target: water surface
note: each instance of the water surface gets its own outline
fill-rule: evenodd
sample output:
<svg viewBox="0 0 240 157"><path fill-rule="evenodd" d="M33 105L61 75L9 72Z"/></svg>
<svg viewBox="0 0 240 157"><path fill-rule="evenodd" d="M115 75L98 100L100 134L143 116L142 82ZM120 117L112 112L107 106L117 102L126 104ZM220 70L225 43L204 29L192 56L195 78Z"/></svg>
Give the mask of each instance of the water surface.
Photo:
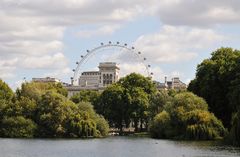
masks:
<svg viewBox="0 0 240 157"><path fill-rule="evenodd" d="M109 138L97 139L85 139L87 140L79 139L12 139L0 138L0 157L240 157L240 149L238 148L219 144L218 142L200 141L201 142L185 141L159 140L148 138L124 137L107 137Z"/></svg>

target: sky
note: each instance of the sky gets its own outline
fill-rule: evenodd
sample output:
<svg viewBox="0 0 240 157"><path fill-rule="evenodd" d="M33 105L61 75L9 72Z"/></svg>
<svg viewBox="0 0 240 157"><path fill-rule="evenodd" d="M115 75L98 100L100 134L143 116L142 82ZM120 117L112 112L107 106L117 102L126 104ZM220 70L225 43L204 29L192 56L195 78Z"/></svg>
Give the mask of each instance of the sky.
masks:
<svg viewBox="0 0 240 157"><path fill-rule="evenodd" d="M240 49L240 1L238 0L100 0L19 0L0 0L0 78L7 82L14 89L18 88L24 80L25 77L28 82L35 77L55 77L61 79L62 81L70 83L70 79L73 75L72 69L76 68L76 61L80 61L81 55L86 55L86 50L90 50L100 46L100 42L106 44L110 41L113 43L119 42L122 44L127 43L130 47L134 46L136 52L141 51L141 58L147 58L147 64L151 65L150 71L153 72L153 79L163 82L165 75L169 80L173 77L179 77L183 82L187 83L195 77L196 67L202 60L210 57L212 52L221 47L231 47L235 49ZM144 64L131 53L123 52L117 49L113 48L111 49L103 49L87 59L89 60L82 67L82 71L91 70L97 70L98 62L111 61L117 62L120 67L121 77L134 71L146 75Z"/></svg>

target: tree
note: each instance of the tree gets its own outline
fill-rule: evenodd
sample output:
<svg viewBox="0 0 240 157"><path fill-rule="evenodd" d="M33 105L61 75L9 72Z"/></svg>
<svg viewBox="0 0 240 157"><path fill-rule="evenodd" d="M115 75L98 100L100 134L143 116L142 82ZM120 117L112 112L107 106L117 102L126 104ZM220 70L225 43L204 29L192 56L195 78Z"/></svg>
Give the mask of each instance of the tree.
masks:
<svg viewBox="0 0 240 157"><path fill-rule="evenodd" d="M54 83L47 83L35 82L32 82L28 83L23 83L21 87L21 89L17 89L16 92L17 98L20 99L22 97L27 97L31 99L34 99L36 102L41 101L41 96L47 92L48 91L53 91L66 97L67 95L67 91L59 82L58 84Z"/></svg>
<svg viewBox="0 0 240 157"><path fill-rule="evenodd" d="M143 89L139 87L136 87L131 89L131 93L129 93L131 100L129 106L130 106L131 118L133 119L135 128L135 132L138 131L138 125L140 121L140 128L142 132L143 126L144 121L147 126L149 113L148 111L149 107L149 103L148 94L144 92L144 90Z"/></svg>
<svg viewBox="0 0 240 157"><path fill-rule="evenodd" d="M72 111L77 110L77 106L72 102L62 95L53 91L49 91L42 95L41 101L38 106L38 110L37 123L39 126L39 136L42 137L60 137L64 136L66 132L66 128L64 128L67 118L71 113Z"/></svg>
<svg viewBox="0 0 240 157"><path fill-rule="evenodd" d="M2 121L2 126L0 130L0 133L1 137L34 137L35 132L37 128L37 126L31 119L27 119L21 116L16 116L18 117L5 117Z"/></svg>
<svg viewBox="0 0 240 157"><path fill-rule="evenodd" d="M97 104L98 103L99 95L100 97L100 92L92 90L83 90L78 93L72 96L70 99L71 100L75 103L78 104L76 103L83 102L89 102L93 105Z"/></svg>
<svg viewBox="0 0 240 157"><path fill-rule="evenodd" d="M187 92L183 92L175 95L171 103L169 103L164 106L164 110L155 116L150 126L150 132L152 137L159 138L171 138L184 139L207 140L221 138L227 133L221 121L217 119L214 115L208 111L208 107L206 102L201 98L191 93Z"/></svg>
<svg viewBox="0 0 240 157"><path fill-rule="evenodd" d="M22 116L26 118L34 119L36 114L37 106L36 102L35 101L35 100L25 97L22 97L14 103L12 103L5 107L5 116L10 116L8 117L15 116Z"/></svg>
<svg viewBox="0 0 240 157"><path fill-rule="evenodd" d="M168 91L164 90L161 90L155 93L156 94L151 95L149 109L150 114L150 118L153 119L153 117L154 117L163 110L164 105L168 103L170 100L171 102L171 98L168 94Z"/></svg>
<svg viewBox="0 0 240 157"><path fill-rule="evenodd" d="M212 53L212 57L208 59L205 59L202 63L198 65L197 69L196 78L190 82L188 89L189 90L202 97L208 102L210 111L214 113L217 117L221 119L226 127L230 128L231 124L231 118L234 111L231 105L231 102L236 100L229 100L227 96L231 93L232 89L228 88L231 86L232 82L236 78L237 70L239 73L240 55L240 51L229 48L221 48Z"/></svg>
<svg viewBox="0 0 240 157"><path fill-rule="evenodd" d="M126 91L124 87L123 87L118 84L113 84L105 89L101 95L100 98L101 105L100 103L98 111L107 118L111 126L112 125L116 125L114 126L120 129L120 131L121 133L124 125L130 122L129 107L129 99L130 99L129 95Z"/></svg>
<svg viewBox="0 0 240 157"><path fill-rule="evenodd" d="M14 94L10 87L4 82L0 79L0 100L4 100L11 101L14 96Z"/></svg>
<svg viewBox="0 0 240 157"><path fill-rule="evenodd" d="M132 89L136 87L142 88L149 96L157 91L156 87L155 86L151 80L150 78L142 76L142 75L134 73L132 73L126 76L127 77L122 78L118 81L118 85L119 84L123 87L127 89L131 92Z"/></svg>

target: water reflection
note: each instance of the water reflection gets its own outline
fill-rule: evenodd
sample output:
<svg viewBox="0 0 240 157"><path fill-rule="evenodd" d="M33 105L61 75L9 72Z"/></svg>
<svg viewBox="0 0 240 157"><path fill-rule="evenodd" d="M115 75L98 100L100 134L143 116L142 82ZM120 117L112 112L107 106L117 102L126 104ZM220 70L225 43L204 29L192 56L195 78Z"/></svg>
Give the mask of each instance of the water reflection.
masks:
<svg viewBox="0 0 240 157"><path fill-rule="evenodd" d="M225 146L218 142L206 141L182 141L160 140L153 139L147 138L123 137L108 137L110 138L98 139L89 139L85 140L77 139L0 139L0 156L7 157L56 157L66 157L64 156L73 157L77 157L81 156L86 157L129 157L127 156L136 157L176 157L240 157L240 149L235 147Z"/></svg>

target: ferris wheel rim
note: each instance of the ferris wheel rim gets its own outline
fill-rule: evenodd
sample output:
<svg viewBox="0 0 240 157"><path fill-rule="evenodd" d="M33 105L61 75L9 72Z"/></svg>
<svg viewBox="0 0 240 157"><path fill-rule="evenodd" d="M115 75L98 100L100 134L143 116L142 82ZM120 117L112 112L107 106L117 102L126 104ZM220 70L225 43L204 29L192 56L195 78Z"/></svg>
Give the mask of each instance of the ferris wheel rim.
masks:
<svg viewBox="0 0 240 157"><path fill-rule="evenodd" d="M76 62L77 66L75 69L73 69L74 74L72 78L71 76L71 81L72 85L75 85L77 82L79 78L80 72L80 68L83 63L88 57L95 52L96 52L101 49L103 49L107 47L116 47L121 48L127 50L132 53L136 55L140 58L141 51L134 52L135 48L134 46L130 47L128 47L128 44L124 43L123 45L119 43L121 42L113 43L110 40L107 44L101 43L101 45L93 48L94 49L89 50L85 50L87 51L87 54L85 55L81 55L80 60ZM152 78L153 73L149 70L151 66L150 64L146 65L144 62L147 60L146 57L143 57L142 64L144 65L147 72L148 77Z"/></svg>

